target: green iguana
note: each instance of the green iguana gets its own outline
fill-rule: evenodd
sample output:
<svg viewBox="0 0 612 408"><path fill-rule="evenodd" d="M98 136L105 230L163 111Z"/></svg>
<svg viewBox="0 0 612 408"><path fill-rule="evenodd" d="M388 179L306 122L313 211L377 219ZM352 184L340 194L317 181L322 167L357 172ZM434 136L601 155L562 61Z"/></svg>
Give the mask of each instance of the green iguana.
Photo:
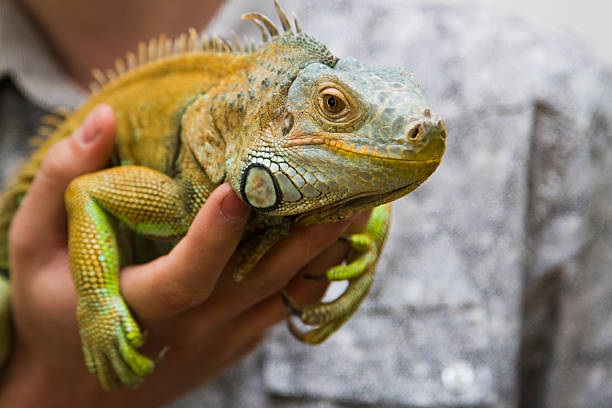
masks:
<svg viewBox="0 0 612 408"><path fill-rule="evenodd" d="M445 150L446 126L426 104L411 71L397 67L368 67L353 59L338 59L321 43L302 32L296 19L293 26L275 1L283 33L265 16L254 12L243 15L260 27L264 42L257 46L198 36L194 30L172 42L163 35L116 61L116 70L92 72L100 86L80 108L66 116L24 166L0 200L0 265L8 269L8 226L50 146L73 132L97 104L106 103L117 112L116 148L110 168L74 179L65 193L69 222L69 250L71 274L78 293L78 319L86 365L108 390L119 380L125 386L137 386L156 364L136 350L143 344L143 335L120 294L118 280L120 265L155 258L169 249L142 250L130 259L116 242L145 242L149 239L176 240L183 236L197 213L215 187L228 180L238 195L255 210L239 249L242 259L234 278L241 281L265 252L293 227L336 221L375 206L364 233L348 236L352 249L347 264L327 270L327 280L349 280L347 290L333 302L299 306L286 296L286 304L305 324L317 326L304 334L290 324L291 333L306 343L319 344L348 320L368 293L389 225L390 202L416 189L438 166ZM9 348L8 322L0 330L0 345ZM7 305L9 292L0 287L0 295ZM128 228L115 228L116 220Z"/></svg>

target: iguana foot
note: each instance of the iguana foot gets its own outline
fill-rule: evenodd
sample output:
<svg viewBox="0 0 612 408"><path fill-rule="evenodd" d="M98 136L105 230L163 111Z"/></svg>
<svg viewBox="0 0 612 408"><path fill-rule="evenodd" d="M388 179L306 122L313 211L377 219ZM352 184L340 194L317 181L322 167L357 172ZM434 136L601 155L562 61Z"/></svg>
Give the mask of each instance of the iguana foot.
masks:
<svg viewBox="0 0 612 408"><path fill-rule="evenodd" d="M103 388L107 390L118 390L121 386L138 387L143 381L142 377L151 373L155 367L155 363L150 359L137 352L136 348L142 346L144 339L141 331L129 311L126 304L120 296L109 296L94 300L86 298L79 299L78 310L78 317L84 355L87 367L90 373L97 375Z"/></svg>
<svg viewBox="0 0 612 408"><path fill-rule="evenodd" d="M318 344L322 342L344 324L357 309L368 293L375 277L375 268L387 234L390 218L390 206L386 204L375 208L363 233L350 235L347 239L351 246L350 261L345 265L339 265L328 270L325 275L329 281L349 280L349 284L346 290L335 300L325 303L321 302L302 307L298 306L289 296L283 293L283 299L289 310L305 324L318 327L306 332L301 332L289 319L289 329L296 338L309 344ZM318 277L309 276L308 279L317 279Z"/></svg>

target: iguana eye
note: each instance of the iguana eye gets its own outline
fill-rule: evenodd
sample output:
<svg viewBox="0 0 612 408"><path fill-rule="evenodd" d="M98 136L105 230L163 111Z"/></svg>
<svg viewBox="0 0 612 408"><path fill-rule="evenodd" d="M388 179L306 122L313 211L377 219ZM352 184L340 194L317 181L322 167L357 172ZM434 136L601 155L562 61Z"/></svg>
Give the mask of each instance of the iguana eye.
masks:
<svg viewBox="0 0 612 408"><path fill-rule="evenodd" d="M318 100L318 105L321 115L328 120L335 122L342 122L350 115L351 111L350 105L347 100L344 94L338 88L327 87L319 91Z"/></svg>
<svg viewBox="0 0 612 408"><path fill-rule="evenodd" d="M327 94L323 96L325 107L331 112L336 113L340 111L344 108L345 104L342 100L337 100L333 95Z"/></svg>

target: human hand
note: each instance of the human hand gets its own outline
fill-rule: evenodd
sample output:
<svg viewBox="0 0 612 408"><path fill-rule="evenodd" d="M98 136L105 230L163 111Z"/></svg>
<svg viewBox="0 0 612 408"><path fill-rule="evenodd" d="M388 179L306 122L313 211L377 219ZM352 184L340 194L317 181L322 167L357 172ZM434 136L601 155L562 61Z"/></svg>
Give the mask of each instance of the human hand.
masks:
<svg viewBox="0 0 612 408"><path fill-rule="evenodd" d="M231 272L238 262L233 256L250 212L226 183L216 189L196 218L189 231L171 253L148 264L125 268L121 275L122 295L149 336L142 352L153 357L167 344L170 350L164 361L139 389L110 393L102 391L97 378L87 372L82 354L76 316L76 295L68 267L66 220L63 192L74 177L103 168L112 149L115 126L114 114L108 106L98 106L89 116L79 130L50 150L11 227L10 240L12 303L15 332L13 353L0 386L0 406L106 406L110 404L137 406L162 405L218 374L252 350L260 341L267 329L288 316L279 293L284 287L297 302L311 302L323 293L325 284L299 278L304 273L315 275L340 262L346 253L347 245L336 240L351 225L351 230L360 230L367 217L296 230L270 250L242 283L234 283Z"/></svg>

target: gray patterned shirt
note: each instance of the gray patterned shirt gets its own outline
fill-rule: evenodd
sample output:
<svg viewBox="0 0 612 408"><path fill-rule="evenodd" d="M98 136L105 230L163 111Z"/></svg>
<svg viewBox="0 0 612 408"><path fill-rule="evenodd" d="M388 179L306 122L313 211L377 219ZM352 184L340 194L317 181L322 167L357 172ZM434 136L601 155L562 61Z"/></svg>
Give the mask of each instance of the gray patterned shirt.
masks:
<svg viewBox="0 0 612 408"><path fill-rule="evenodd" d="M477 5L433 3L425 0L306 2L284 0L285 8L296 12L305 31L322 40L339 57L353 56L369 64L397 64L413 69L431 106L445 118L449 133L447 153L440 168L420 189L396 203L391 232L372 293L352 320L321 347L310 348L291 340L283 326L272 330L263 346L244 362L173 407L270 407L321 408L367 406L409 407L468 406L503 406L596 407L609 405L612 395L612 156L612 77L578 42L566 36L534 29L520 20ZM75 106L83 95L64 75L47 52L36 31L7 0L0 0L0 178L27 149L25 140L33 134L41 111L57 106ZM226 34L233 30L254 35L246 23L239 22L239 13L254 10L273 15L272 2L229 1L207 30Z"/></svg>

